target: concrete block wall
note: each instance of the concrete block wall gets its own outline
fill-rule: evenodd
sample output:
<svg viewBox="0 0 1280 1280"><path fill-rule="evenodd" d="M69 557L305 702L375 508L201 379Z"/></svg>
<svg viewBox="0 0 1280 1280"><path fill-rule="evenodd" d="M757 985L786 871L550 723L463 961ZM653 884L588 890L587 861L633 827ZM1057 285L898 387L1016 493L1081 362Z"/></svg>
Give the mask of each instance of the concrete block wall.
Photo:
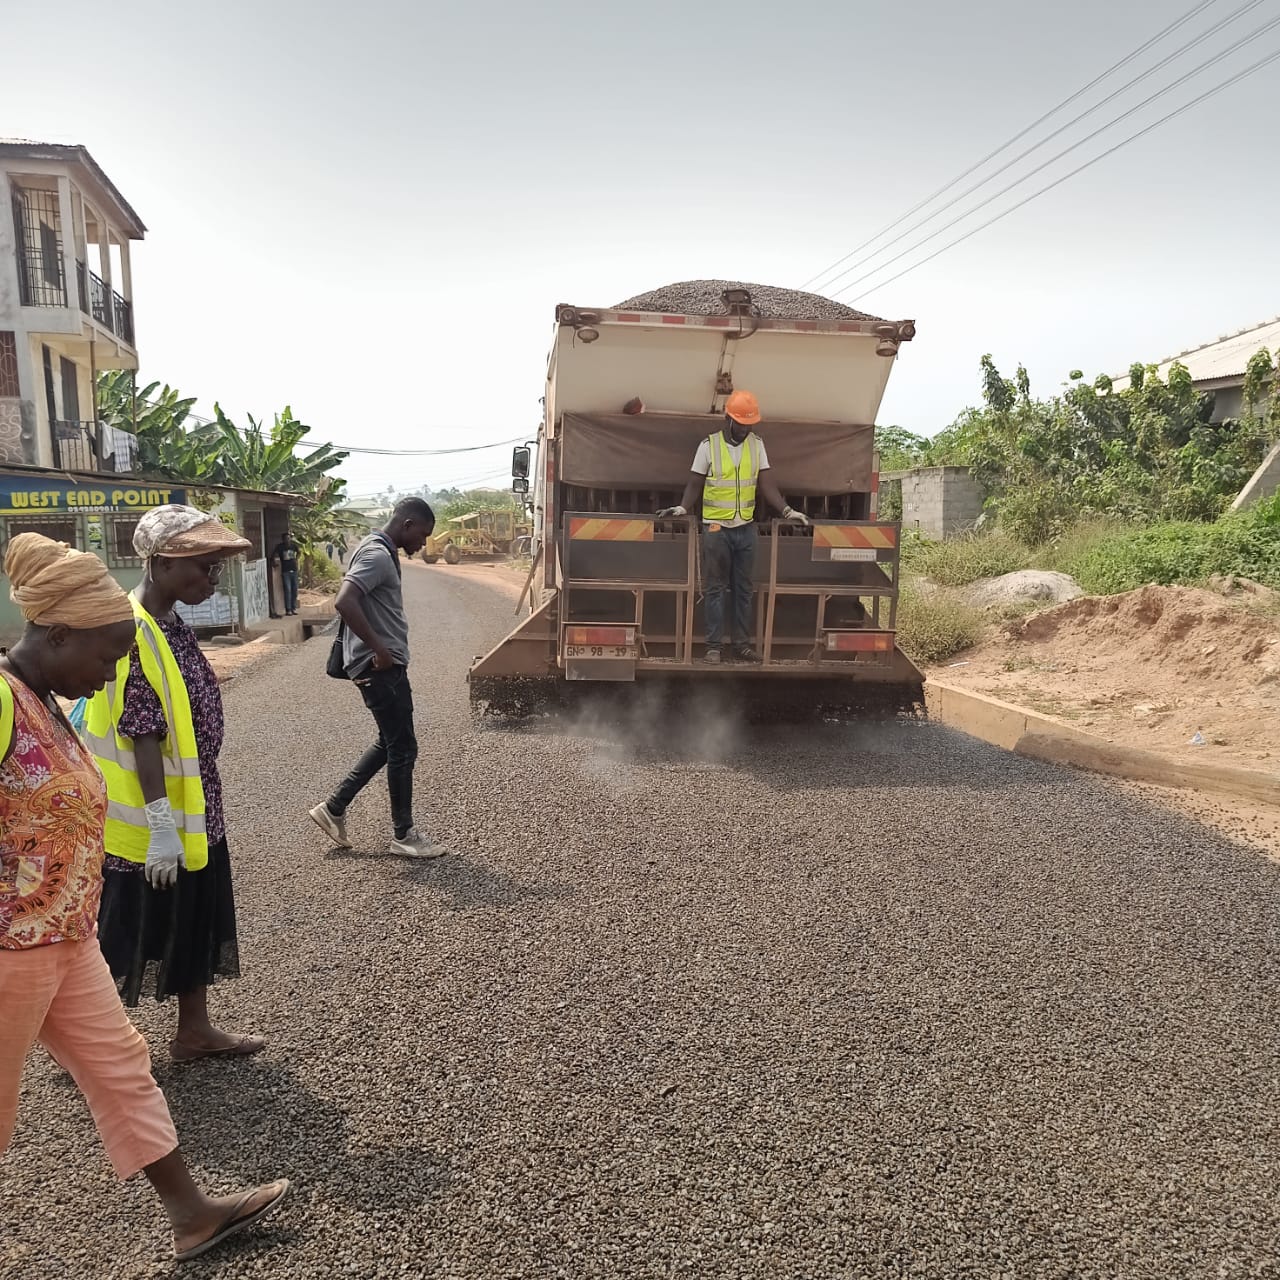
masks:
<svg viewBox="0 0 1280 1280"><path fill-rule="evenodd" d="M983 509L985 494L966 467L949 466L915 469L902 474L902 521L905 528L916 528L934 538L942 538L972 529Z"/></svg>

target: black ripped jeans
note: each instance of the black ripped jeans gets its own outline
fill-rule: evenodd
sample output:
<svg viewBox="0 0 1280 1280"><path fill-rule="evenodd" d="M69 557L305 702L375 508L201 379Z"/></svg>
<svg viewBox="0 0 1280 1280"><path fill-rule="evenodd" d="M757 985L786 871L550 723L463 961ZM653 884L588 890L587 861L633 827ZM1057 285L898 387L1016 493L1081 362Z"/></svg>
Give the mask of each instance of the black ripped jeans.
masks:
<svg viewBox="0 0 1280 1280"><path fill-rule="evenodd" d="M330 811L337 816L344 814L356 795L386 766L394 833L399 840L414 826L412 810L413 773L418 751L410 683L405 667L397 666L383 671L369 671L354 680L375 720L378 731L377 741L363 755L328 802Z"/></svg>

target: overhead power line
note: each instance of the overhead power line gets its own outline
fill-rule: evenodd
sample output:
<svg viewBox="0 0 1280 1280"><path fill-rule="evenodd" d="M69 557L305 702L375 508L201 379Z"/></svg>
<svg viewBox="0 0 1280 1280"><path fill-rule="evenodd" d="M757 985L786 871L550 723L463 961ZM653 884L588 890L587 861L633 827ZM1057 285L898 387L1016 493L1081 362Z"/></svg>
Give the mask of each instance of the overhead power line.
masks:
<svg viewBox="0 0 1280 1280"><path fill-rule="evenodd" d="M1022 199L1013 205L930 254L869 289L864 296L877 291L933 260L1087 169L1114 154L1126 146L1280 59L1280 48L1272 53L1114 145L1071 171Z"/></svg>
<svg viewBox="0 0 1280 1280"><path fill-rule="evenodd" d="M1200 0L1192 8L1067 98L1062 101L913 207L892 220L883 228L834 263L812 276L800 287L806 289L868 247L905 220L921 210L987 163L999 155L1095 87L1214 4L1218 0Z"/></svg>
<svg viewBox="0 0 1280 1280"><path fill-rule="evenodd" d="M1024 183L1065 156L1098 137L1117 124L1135 114L1202 72L1280 24L1279 16L1255 30L1150 96L1104 124L1095 130L968 209L922 238L835 292L832 296L837 298L929 242Z"/></svg>
<svg viewBox="0 0 1280 1280"><path fill-rule="evenodd" d="M854 271L870 262L968 197L1074 126L1162 69L1260 4L1263 0L1246 1L1208 30L1198 35L1061 126L955 196L947 202L841 272L824 283L823 288L827 290ZM1189 78L1272 28L1276 22L1263 25L1196 69L1167 86L1131 110L1115 118L1107 125L1058 154L1054 159L1060 158L1142 107L1182 84ZM1054 161L1050 161L1022 176L1019 182L1025 181ZM972 213L984 205L980 204L968 211Z"/></svg>
<svg viewBox="0 0 1280 1280"><path fill-rule="evenodd" d="M295 448L313 450L327 447L344 452L388 456L444 456L474 452L522 443L528 436L521 436L479 445L434 449L393 449L339 444L331 442L318 442L304 437ZM200 426L215 426L215 421L189 411L185 417ZM139 401L145 405L152 408L164 407L153 401Z"/></svg>
<svg viewBox="0 0 1280 1280"><path fill-rule="evenodd" d="M390 449L329 443L328 447L345 452L389 456L442 456L469 453L521 443L527 437L519 436L512 438L480 445L438 449ZM325 443L316 443L303 439L297 447L321 448L325 447Z"/></svg>

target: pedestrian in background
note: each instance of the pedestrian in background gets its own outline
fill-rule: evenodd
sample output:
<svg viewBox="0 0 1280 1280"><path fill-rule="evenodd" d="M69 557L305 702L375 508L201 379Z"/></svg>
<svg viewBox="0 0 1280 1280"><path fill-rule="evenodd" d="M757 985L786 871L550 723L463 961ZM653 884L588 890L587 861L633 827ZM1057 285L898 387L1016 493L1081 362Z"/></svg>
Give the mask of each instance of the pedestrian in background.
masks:
<svg viewBox="0 0 1280 1280"><path fill-rule="evenodd" d="M136 642L135 610L100 558L30 532L12 538L4 560L12 596L26 619L25 633L0 664L0 1015L0 1154L7 1150L14 1130L22 1075L29 1049L38 1041L73 1078L88 1104L116 1174L123 1181L143 1171L159 1196L171 1223L177 1260L198 1256L275 1208L289 1188L285 1180L233 1195L211 1197L195 1184L184 1161L166 1102L152 1076L147 1044L126 1016L95 936L102 885L103 835L108 803L106 787L92 756L60 710L54 696L77 699L103 687Z"/></svg>
<svg viewBox="0 0 1280 1280"><path fill-rule="evenodd" d="M435 858L448 850L418 831L413 818L413 772L417 751L412 695L407 669L409 660L408 625L403 603L400 554L417 555L432 532L436 521L431 507L419 497L401 499L386 526L362 541L354 552L335 602L344 629L343 660L347 677L356 685L377 726L378 737L329 799L309 811L312 818L339 848L351 848L344 816L357 794L386 767L393 825L391 852L410 857Z"/></svg>
<svg viewBox="0 0 1280 1280"><path fill-rule="evenodd" d="M216 519L190 506L167 505L145 514L137 525L133 547L146 564L144 579L130 598L137 625L136 644L105 687L89 701L85 733L106 778L111 804L105 839L107 855L100 927L101 947L127 1006L136 1006L143 993L162 1001L177 996L178 1020L170 1051L174 1061L256 1053L266 1045L260 1037L231 1034L211 1024L206 990L216 979L240 976L231 869L217 759L223 742L224 720L219 684L190 627L175 612L176 602L196 606L212 594L228 559L251 545Z"/></svg>
<svg viewBox="0 0 1280 1280"><path fill-rule="evenodd" d="M296 615L298 611L299 567L301 549L286 527L285 533L273 552L273 562L280 566L286 616Z"/></svg>

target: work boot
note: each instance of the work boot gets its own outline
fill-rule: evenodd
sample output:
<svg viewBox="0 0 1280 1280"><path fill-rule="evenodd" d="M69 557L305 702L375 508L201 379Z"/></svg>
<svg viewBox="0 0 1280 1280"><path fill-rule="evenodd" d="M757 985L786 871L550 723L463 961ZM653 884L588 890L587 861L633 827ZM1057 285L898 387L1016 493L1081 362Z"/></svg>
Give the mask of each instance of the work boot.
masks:
<svg viewBox="0 0 1280 1280"><path fill-rule="evenodd" d="M751 644L741 644L734 647L734 654L736 659L741 662L748 663L758 663L762 661L761 656Z"/></svg>
<svg viewBox="0 0 1280 1280"><path fill-rule="evenodd" d="M346 831L345 816L333 814L326 802L309 810L309 815L330 838L336 847L349 850L352 846Z"/></svg>
<svg viewBox="0 0 1280 1280"><path fill-rule="evenodd" d="M718 647L708 647L702 655L702 662L712 665L719 665L722 660L721 649Z"/></svg>
<svg viewBox="0 0 1280 1280"><path fill-rule="evenodd" d="M434 841L421 833L414 826L402 837L394 838L390 845L390 851L394 854L412 858L431 859L445 855L448 851L445 846Z"/></svg>

